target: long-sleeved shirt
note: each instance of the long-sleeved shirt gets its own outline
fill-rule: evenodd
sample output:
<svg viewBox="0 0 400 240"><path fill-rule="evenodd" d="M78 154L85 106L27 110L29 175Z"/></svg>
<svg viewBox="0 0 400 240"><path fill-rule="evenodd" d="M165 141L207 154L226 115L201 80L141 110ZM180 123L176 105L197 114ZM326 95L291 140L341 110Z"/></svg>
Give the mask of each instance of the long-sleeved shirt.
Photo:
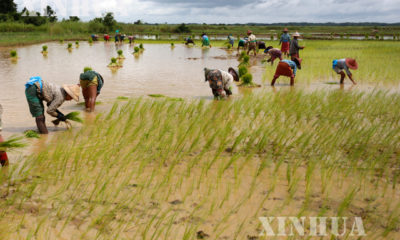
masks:
<svg viewBox="0 0 400 240"><path fill-rule="evenodd" d="M58 113L57 114L57 109L63 104L66 98L67 94L63 88L54 84L46 82L47 81L42 81L42 90L40 90L40 83L36 81L35 85L37 86L38 92L38 97L46 102L48 107L46 112L50 115L54 117L57 117Z"/></svg>
<svg viewBox="0 0 400 240"><path fill-rule="evenodd" d="M295 62L290 60L285 60L287 59L281 61L284 62L288 64L291 68L293 71L294 76L296 76L297 68L297 66Z"/></svg>
<svg viewBox="0 0 400 240"><path fill-rule="evenodd" d="M352 74L349 69L346 63L346 59L339 59L341 60L336 60L336 65L333 66L333 69L337 70L335 69L341 70L339 71L345 70L348 76L351 76Z"/></svg>
<svg viewBox="0 0 400 240"><path fill-rule="evenodd" d="M232 87L233 82L234 80L233 76L229 73L225 71L221 70L218 70L221 72L223 84L224 84L224 89L229 89L229 91Z"/></svg>
<svg viewBox="0 0 400 240"><path fill-rule="evenodd" d="M292 54L299 54L299 49L301 49L304 47L299 46L298 41L297 39L292 39L292 41L290 43L290 48L289 53Z"/></svg>
<svg viewBox="0 0 400 240"><path fill-rule="evenodd" d="M256 36L254 34L250 34L248 38L248 41L251 42L256 42Z"/></svg>
<svg viewBox="0 0 400 240"><path fill-rule="evenodd" d="M288 33L284 33L283 35L282 33L279 44L283 43L284 42L290 42L291 39L289 34Z"/></svg>

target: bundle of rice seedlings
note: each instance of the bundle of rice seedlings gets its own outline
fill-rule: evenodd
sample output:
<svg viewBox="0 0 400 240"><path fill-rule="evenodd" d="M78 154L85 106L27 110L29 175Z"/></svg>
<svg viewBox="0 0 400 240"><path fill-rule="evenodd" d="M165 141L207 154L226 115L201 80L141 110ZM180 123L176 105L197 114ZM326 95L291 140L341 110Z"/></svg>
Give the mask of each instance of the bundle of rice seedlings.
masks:
<svg viewBox="0 0 400 240"><path fill-rule="evenodd" d="M68 45L67 49L70 50L72 49L72 43L68 43Z"/></svg>
<svg viewBox="0 0 400 240"><path fill-rule="evenodd" d="M59 42L61 44L65 43L64 42L64 40L60 39Z"/></svg>
<svg viewBox="0 0 400 240"><path fill-rule="evenodd" d="M124 55L123 54L123 50L118 50L117 52L118 56L117 59L125 59Z"/></svg>
<svg viewBox="0 0 400 240"><path fill-rule="evenodd" d="M115 68L122 67L120 63L117 62L117 58L113 58L115 57L111 58L111 61L109 65L107 66L110 67L114 67Z"/></svg>
<svg viewBox="0 0 400 240"><path fill-rule="evenodd" d="M0 151L10 151L10 150L22 148L27 146L27 144L23 142L22 141L24 137L20 137L22 136L18 137L12 137L8 140L0 143Z"/></svg>
<svg viewBox="0 0 400 240"><path fill-rule="evenodd" d="M253 74L247 73L246 74L242 76L243 85L251 86L254 85L252 77L252 75Z"/></svg>
<svg viewBox="0 0 400 240"><path fill-rule="evenodd" d="M73 121L81 123L83 123L83 119L80 116L80 112L74 111L76 112L72 112L66 115L65 116L67 120Z"/></svg>
<svg viewBox="0 0 400 240"><path fill-rule="evenodd" d="M245 51L242 51L239 56L238 60L240 61L247 55Z"/></svg>
<svg viewBox="0 0 400 240"><path fill-rule="evenodd" d="M93 43L92 37L91 39L90 37L88 41L91 46Z"/></svg>
<svg viewBox="0 0 400 240"><path fill-rule="evenodd" d="M28 130L24 132L26 138L40 138L40 135L37 131L33 130Z"/></svg>
<svg viewBox="0 0 400 240"><path fill-rule="evenodd" d="M47 53L48 47L47 45L43 45L42 48L42 53L45 54Z"/></svg>
<svg viewBox="0 0 400 240"><path fill-rule="evenodd" d="M251 64L249 63L250 57L247 55L245 55L242 60L240 64L239 63L239 67L242 66L248 66Z"/></svg>
<svg viewBox="0 0 400 240"><path fill-rule="evenodd" d="M171 48L174 48L175 47L174 43L171 43Z"/></svg>
<svg viewBox="0 0 400 240"><path fill-rule="evenodd" d="M125 96L119 96L118 95L117 100L129 100L129 98Z"/></svg>
<svg viewBox="0 0 400 240"><path fill-rule="evenodd" d="M147 96L151 97L156 98L166 97L164 95L160 94L150 94Z"/></svg>
<svg viewBox="0 0 400 240"><path fill-rule="evenodd" d="M92 68L87 66L88 67L84 67L84 71L83 69L84 73L88 71L92 71Z"/></svg>
<svg viewBox="0 0 400 240"><path fill-rule="evenodd" d="M141 52L140 51L140 48L139 47L135 47L134 50L134 54L137 53Z"/></svg>
<svg viewBox="0 0 400 240"><path fill-rule="evenodd" d="M145 50L142 43L139 45L140 52L143 52Z"/></svg>
<svg viewBox="0 0 400 240"><path fill-rule="evenodd" d="M78 46L79 45L79 41L77 41L74 43Z"/></svg>
<svg viewBox="0 0 400 240"><path fill-rule="evenodd" d="M248 70L246 66L240 66L239 69L239 78L243 76L247 73L248 73Z"/></svg>
<svg viewBox="0 0 400 240"><path fill-rule="evenodd" d="M18 56L17 55L17 51L16 50L12 50L11 52L10 50L10 57L13 58L17 58Z"/></svg>

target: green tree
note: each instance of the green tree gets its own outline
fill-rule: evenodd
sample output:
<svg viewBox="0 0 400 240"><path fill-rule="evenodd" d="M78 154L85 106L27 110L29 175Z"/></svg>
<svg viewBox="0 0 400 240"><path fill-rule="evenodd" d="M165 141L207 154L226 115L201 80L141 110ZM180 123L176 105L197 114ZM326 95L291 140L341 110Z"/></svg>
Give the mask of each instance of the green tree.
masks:
<svg viewBox="0 0 400 240"><path fill-rule="evenodd" d="M15 13L17 9L17 5L15 4L13 0L1 0L0 3L0 13L2 14Z"/></svg>
<svg viewBox="0 0 400 240"><path fill-rule="evenodd" d="M116 20L114 18L114 14L112 12L108 12L103 18L103 22L104 26L105 26L109 29L107 30L112 30L116 24Z"/></svg>
<svg viewBox="0 0 400 240"><path fill-rule="evenodd" d="M45 16L47 16L50 22L55 22L57 21L57 17L55 16L56 12L48 5L44 10L45 10Z"/></svg>
<svg viewBox="0 0 400 240"><path fill-rule="evenodd" d="M183 23L177 27L174 31L174 32L179 33L190 33L191 31L189 27L188 27Z"/></svg>

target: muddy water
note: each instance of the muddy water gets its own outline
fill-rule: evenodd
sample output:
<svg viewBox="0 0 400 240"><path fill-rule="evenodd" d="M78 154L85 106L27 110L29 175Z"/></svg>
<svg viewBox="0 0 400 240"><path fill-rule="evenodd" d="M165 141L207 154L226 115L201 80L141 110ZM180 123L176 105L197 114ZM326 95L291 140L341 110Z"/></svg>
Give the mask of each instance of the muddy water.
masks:
<svg viewBox="0 0 400 240"><path fill-rule="evenodd" d="M162 94L167 96L178 97L211 98L211 92L204 78L203 67L226 69L230 66L237 66L237 61L233 55L217 48L203 49L196 47L177 46L173 49L167 44L158 44L144 45L145 51L138 57L132 56L133 46L127 45L117 46L113 43L100 43L90 45L82 42L77 49L74 44L71 53L66 49L67 43L48 43L48 56L44 57L41 53L41 45L35 45L17 48L19 59L15 62L10 60L9 55L10 49L0 49L0 102L4 107L3 124L3 135L7 136L22 132L27 129L35 129L35 122L30 116L24 93L24 83L32 76L41 76L44 80L60 84L67 84L78 83L80 74L85 66L89 66L103 75L105 79L105 85L97 101L111 102L119 96L136 96L152 94ZM116 57L119 49L123 50L126 58L123 62L123 68L113 72L107 67L112 57ZM72 102L62 104L61 111L68 112L72 110L80 110L84 108ZM99 105L98 110L105 107Z"/></svg>

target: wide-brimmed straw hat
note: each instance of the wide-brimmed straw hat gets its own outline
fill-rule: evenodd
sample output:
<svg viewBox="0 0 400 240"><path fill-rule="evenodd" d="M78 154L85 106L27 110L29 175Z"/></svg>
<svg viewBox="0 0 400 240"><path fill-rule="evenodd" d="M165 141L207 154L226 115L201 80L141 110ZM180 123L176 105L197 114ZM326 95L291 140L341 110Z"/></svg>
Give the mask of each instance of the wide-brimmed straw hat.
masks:
<svg viewBox="0 0 400 240"><path fill-rule="evenodd" d="M77 103L79 100L80 90L80 86L78 85L63 85L62 87L66 92L69 96L71 96Z"/></svg>
<svg viewBox="0 0 400 240"><path fill-rule="evenodd" d="M350 69L357 70L358 68L358 64L355 59L350 58L346 58L346 64Z"/></svg>
<svg viewBox="0 0 400 240"><path fill-rule="evenodd" d="M234 81L237 81L238 83L239 79L239 75L237 70L231 67L229 69L228 67L228 72L231 73L232 77L233 75Z"/></svg>
<svg viewBox="0 0 400 240"><path fill-rule="evenodd" d="M294 58L294 61L299 69L301 69L301 65L302 59L300 58L296 58L298 57Z"/></svg>
<svg viewBox="0 0 400 240"><path fill-rule="evenodd" d="M289 29L285 28L284 27L283 32L288 32L288 30Z"/></svg>
<svg viewBox="0 0 400 240"><path fill-rule="evenodd" d="M293 37L300 37L300 34L297 32L296 31L294 35L293 33Z"/></svg>

